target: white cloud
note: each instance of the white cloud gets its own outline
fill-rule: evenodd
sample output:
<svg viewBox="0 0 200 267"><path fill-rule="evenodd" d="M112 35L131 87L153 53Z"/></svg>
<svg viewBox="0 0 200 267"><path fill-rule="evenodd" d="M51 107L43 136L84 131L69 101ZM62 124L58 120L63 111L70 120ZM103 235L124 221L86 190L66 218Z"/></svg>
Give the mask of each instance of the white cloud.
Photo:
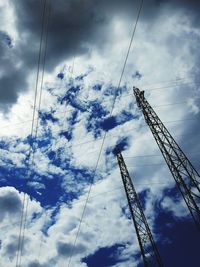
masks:
<svg viewBox="0 0 200 267"><path fill-rule="evenodd" d="M54 118L59 119L57 123L47 122L46 126L39 125L38 135L42 141L47 128L52 135L51 141L48 147L36 149L34 167L37 174L53 179L58 174L63 175L62 187L67 193L74 192L79 192L78 200L74 199L69 205L61 204L59 211L55 218L55 222L49 227L46 236L42 231L52 220L53 209L45 211L36 200L29 200L28 218L25 242L26 248L23 257L23 263L30 267L39 266L43 267L50 266L59 267L64 265L68 261L70 248L74 241L87 195L88 185L85 181L80 181L80 177L65 168L67 162L75 168L87 169L91 177L98 157L104 133L101 129L100 139L95 140L92 132L88 133L86 127L91 110L88 104L90 100L97 100L109 112L113 103L113 95L102 95L110 85L117 86L130 36L130 25L115 18L112 25L113 31L109 41L102 51L93 49L89 56L77 56L75 60L74 77L87 72L91 65L95 70L90 72L83 82L70 79L69 71L64 67L72 64L71 60L59 65L53 72L45 75L46 82L44 88L42 104L42 110L48 112L55 109ZM118 258L128 258L139 250L138 244L132 223L122 212L122 207L126 206L126 200L122 185L119 170L113 155L106 156L105 151L108 147L114 147L120 137L128 136L130 144L128 149L123 153L138 193L149 188L145 210L151 229L155 231L155 216L154 203L162 199L164 189L174 187L174 181L161 157L131 158L127 157L150 155L160 155L158 148L142 117L138 119L129 121L110 130L107 134L102 153L89 200L71 266L78 267L87 265L79 262L82 258L94 253L100 248L111 246L117 243L122 243L127 245ZM188 101L188 97L194 85L182 85L178 78L184 78L184 82L193 80L190 75L191 69L196 67L191 50L196 45L197 39L189 39L185 42L188 32L192 31L198 39L199 31L192 29L187 24L181 24L182 18L181 14L170 18L162 17L154 24L139 23L136 36L122 83L127 85L125 92L117 98L113 113L120 119L122 110L130 111L134 115L140 116L141 112L136 107L132 89L133 84L143 89L154 89L155 85L159 88L164 82L177 79L176 83L164 83L167 88L146 92L147 98L163 121L183 120L188 114L187 104L161 107L159 105L184 101L188 102L188 106L192 116L199 113L199 103L194 100ZM30 133L33 93L31 89L27 94L21 95L6 118L1 115L0 122L2 126L1 136L7 136L6 140L9 144L9 150L0 149L1 165L8 159L17 167L21 167L29 146L20 142L16 144L15 135L22 139ZM15 259L8 251L15 251L17 236L19 232L19 223L13 225L14 221L19 221L22 195L12 188L1 188L0 193L0 201L8 195L8 201L15 204L12 208L16 207L16 215L5 210L1 213L2 227L6 227L6 232L2 231L2 247L1 251L2 264L8 267L13 266ZM79 111L76 124L72 126L69 121L73 108L66 104L61 105L57 103L57 99L53 94L63 97L69 88L69 81L75 86L81 86L80 94L75 95L75 100L79 99L89 110L85 112ZM166 196L161 203L162 208L171 211L175 217L180 218L187 216L187 210L182 202L175 202ZM181 125L165 123L174 135L179 135L178 142L188 127L186 123ZM60 157L61 163L59 167L54 165L46 154L51 150L57 154L62 150ZM44 181L29 181L29 185L38 190L42 188L48 190L44 185ZM72 138L69 142L65 137L59 135L59 131L67 131L72 130ZM132 80L131 75L137 70L141 71L142 76L141 80ZM63 68L65 78L61 81L54 77ZM102 84L102 91L96 91L91 88L98 83ZM47 86L54 89L51 95L47 90ZM133 261L128 260L126 266L133 266ZM29 84L30 88L34 78L30 77ZM14 196L19 201L20 205L13 201ZM21 124L22 120L30 122ZM7 207L3 201L2 208ZM40 214L33 219L35 213ZM120 267L123 263L114 265Z"/></svg>
<svg viewBox="0 0 200 267"><path fill-rule="evenodd" d="M174 201L174 200L166 196L161 203L162 207L167 210L172 212L175 218L178 219L182 219L189 215L189 213L186 208L185 205L186 205L183 200L183 199L178 200Z"/></svg>

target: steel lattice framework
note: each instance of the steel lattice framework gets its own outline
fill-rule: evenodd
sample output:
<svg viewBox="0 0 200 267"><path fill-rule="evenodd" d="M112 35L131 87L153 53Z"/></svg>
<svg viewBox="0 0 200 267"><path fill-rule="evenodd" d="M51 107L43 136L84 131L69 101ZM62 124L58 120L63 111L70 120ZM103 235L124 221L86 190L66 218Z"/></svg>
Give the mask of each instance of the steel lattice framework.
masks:
<svg viewBox="0 0 200 267"><path fill-rule="evenodd" d="M154 137L165 160L176 182L177 186L180 191L196 225L200 230L200 175L191 163L169 132L148 102L144 96L144 91L140 91L139 89L134 87L133 90L138 106L143 113L145 120L149 127Z"/></svg>
<svg viewBox="0 0 200 267"><path fill-rule="evenodd" d="M145 267L163 267L163 265L158 251L148 224L138 197L134 187L128 171L122 155L119 149L116 147L115 151L117 158L122 178L123 183L125 190L128 202L129 207L135 228L139 244Z"/></svg>

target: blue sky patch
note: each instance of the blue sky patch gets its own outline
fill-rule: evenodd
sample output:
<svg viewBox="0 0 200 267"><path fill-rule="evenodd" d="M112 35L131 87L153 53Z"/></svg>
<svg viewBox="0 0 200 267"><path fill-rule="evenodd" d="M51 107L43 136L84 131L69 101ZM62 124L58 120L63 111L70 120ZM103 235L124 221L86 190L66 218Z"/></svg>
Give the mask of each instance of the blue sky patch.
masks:
<svg viewBox="0 0 200 267"><path fill-rule="evenodd" d="M60 72L61 73L58 73L57 77L62 80L64 79L64 73Z"/></svg>
<svg viewBox="0 0 200 267"><path fill-rule="evenodd" d="M53 116L53 112L39 112L39 117L42 125L46 125L47 123L47 121L52 121L50 122L54 123L58 122L58 119Z"/></svg>
<svg viewBox="0 0 200 267"><path fill-rule="evenodd" d="M142 74L138 71L134 71L136 72L133 74L132 73L132 78L135 79L140 80L142 78Z"/></svg>
<svg viewBox="0 0 200 267"><path fill-rule="evenodd" d="M126 150L128 148L129 144L129 137L123 137L125 138L120 138L117 143L116 145L118 146L121 152Z"/></svg>
<svg viewBox="0 0 200 267"><path fill-rule="evenodd" d="M72 86L72 84L68 90L67 89L65 95L61 97L59 97L58 102L61 104L66 103L70 103L77 94L78 93L79 93L81 88L79 87L81 86Z"/></svg>
<svg viewBox="0 0 200 267"><path fill-rule="evenodd" d="M76 77L75 80L79 81L83 81L85 77L86 77L94 70L93 67L89 67L89 68L87 72Z"/></svg>
<svg viewBox="0 0 200 267"><path fill-rule="evenodd" d="M128 112L127 112L123 110L123 111L116 116L112 116L107 118L103 120L102 121L100 125L103 130L106 131L112 130L114 128L125 123L126 122L131 120L135 118L135 117L132 113Z"/></svg>
<svg viewBox="0 0 200 267"><path fill-rule="evenodd" d="M143 210L145 209L146 201L148 197L149 192L150 194L150 189L146 189L138 193L138 197L142 206Z"/></svg>
<svg viewBox="0 0 200 267"><path fill-rule="evenodd" d="M157 243L162 259L166 266L179 266L184 267L193 266L197 266L196 264L199 260L199 232L193 222L191 217L185 218L182 220L179 219L175 220L173 214L169 211L162 208L162 206L157 203L155 210L157 216L155 223L156 227L154 230L159 238L158 237ZM173 193L174 189L172 189L170 194L168 190L168 194L173 200ZM187 240L187 242L184 241Z"/></svg>
<svg viewBox="0 0 200 267"><path fill-rule="evenodd" d="M0 39L10 48L12 48L13 44L12 46L12 39L11 38L6 32L0 31Z"/></svg>
<svg viewBox="0 0 200 267"><path fill-rule="evenodd" d="M78 93L80 92L81 88L80 86L71 86L71 88L66 92L64 96L60 97L59 95L58 99L58 103L63 104L71 105L74 108L83 112L87 111L88 106L86 101L84 101L78 98Z"/></svg>
<svg viewBox="0 0 200 267"><path fill-rule="evenodd" d="M70 125L71 126L75 125L77 121L78 116L78 112L79 111L76 110L72 111L69 118L68 117L68 121Z"/></svg>
<svg viewBox="0 0 200 267"><path fill-rule="evenodd" d="M126 87L121 87L117 88L119 87L115 87L111 85L109 86L105 89L103 93L104 93L105 96L113 96L113 100L115 96L118 96L122 94L122 92L126 91Z"/></svg>
<svg viewBox="0 0 200 267"><path fill-rule="evenodd" d="M62 131L58 134L61 136L64 136L69 142L72 138L72 131L68 130L66 131Z"/></svg>
<svg viewBox="0 0 200 267"><path fill-rule="evenodd" d="M87 131L90 132L92 131L95 138L98 138L101 134L101 122L104 117L108 114L108 111L103 108L101 104L95 101L90 101L89 105L90 109L89 113L88 114L88 118L86 126Z"/></svg>
<svg viewBox="0 0 200 267"><path fill-rule="evenodd" d="M9 148L9 142L8 141L0 140L0 149L3 149L8 150Z"/></svg>
<svg viewBox="0 0 200 267"><path fill-rule="evenodd" d="M101 126L104 131L108 131L114 128L118 125L116 119L117 118L113 116L108 118L106 118L103 122L102 120Z"/></svg>
<svg viewBox="0 0 200 267"><path fill-rule="evenodd" d="M118 250L119 248L123 248L125 246L120 244L116 244L110 247L105 247L101 248L94 253L94 254L82 259L82 262L86 263L88 267L109 267L114 266L116 263L121 262L123 262L118 260L118 254L117 256Z"/></svg>
<svg viewBox="0 0 200 267"><path fill-rule="evenodd" d="M74 79L76 80L81 81L83 81L86 76L87 78L87 74L82 74L78 76Z"/></svg>
<svg viewBox="0 0 200 267"><path fill-rule="evenodd" d="M102 84L96 84L91 88L96 91L101 91L102 88Z"/></svg>

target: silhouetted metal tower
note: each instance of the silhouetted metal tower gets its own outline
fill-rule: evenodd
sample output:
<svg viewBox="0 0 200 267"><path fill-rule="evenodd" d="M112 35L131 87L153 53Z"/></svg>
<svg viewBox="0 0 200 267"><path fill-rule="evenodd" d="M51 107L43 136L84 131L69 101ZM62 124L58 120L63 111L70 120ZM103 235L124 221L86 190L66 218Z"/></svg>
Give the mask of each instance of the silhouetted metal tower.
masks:
<svg viewBox="0 0 200 267"><path fill-rule="evenodd" d="M163 267L163 265L158 251L152 235L145 216L143 210L136 192L129 174L125 163L122 155L117 146L115 150L122 178L128 202L129 207L135 228L140 248L144 263L144 267Z"/></svg>
<svg viewBox="0 0 200 267"><path fill-rule="evenodd" d="M169 132L157 115L144 96L144 91L140 91L139 89L134 87L133 90L138 106L142 111L146 122L149 126L154 137L165 160L175 180L177 185L193 218L196 225L200 230L200 176L196 170Z"/></svg>

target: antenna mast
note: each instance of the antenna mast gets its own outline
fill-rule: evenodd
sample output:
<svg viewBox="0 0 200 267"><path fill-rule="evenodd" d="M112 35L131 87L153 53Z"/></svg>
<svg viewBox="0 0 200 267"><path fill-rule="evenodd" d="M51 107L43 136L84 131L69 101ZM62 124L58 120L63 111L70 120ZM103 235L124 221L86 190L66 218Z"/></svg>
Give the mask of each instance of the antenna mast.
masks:
<svg viewBox="0 0 200 267"><path fill-rule="evenodd" d="M117 146L115 150L122 178L123 183L127 198L129 207L136 232L143 259L144 265L144 267L163 267L163 265L158 251L152 235L145 216L141 205L130 176L125 163L122 155Z"/></svg>
<svg viewBox="0 0 200 267"><path fill-rule="evenodd" d="M165 160L176 182L177 186L180 191L196 225L200 229L200 175L186 156L174 139L162 122L148 102L144 96L144 91L140 91L139 89L134 87L133 90L136 100L138 106L143 113L145 120L149 127L154 137Z"/></svg>

